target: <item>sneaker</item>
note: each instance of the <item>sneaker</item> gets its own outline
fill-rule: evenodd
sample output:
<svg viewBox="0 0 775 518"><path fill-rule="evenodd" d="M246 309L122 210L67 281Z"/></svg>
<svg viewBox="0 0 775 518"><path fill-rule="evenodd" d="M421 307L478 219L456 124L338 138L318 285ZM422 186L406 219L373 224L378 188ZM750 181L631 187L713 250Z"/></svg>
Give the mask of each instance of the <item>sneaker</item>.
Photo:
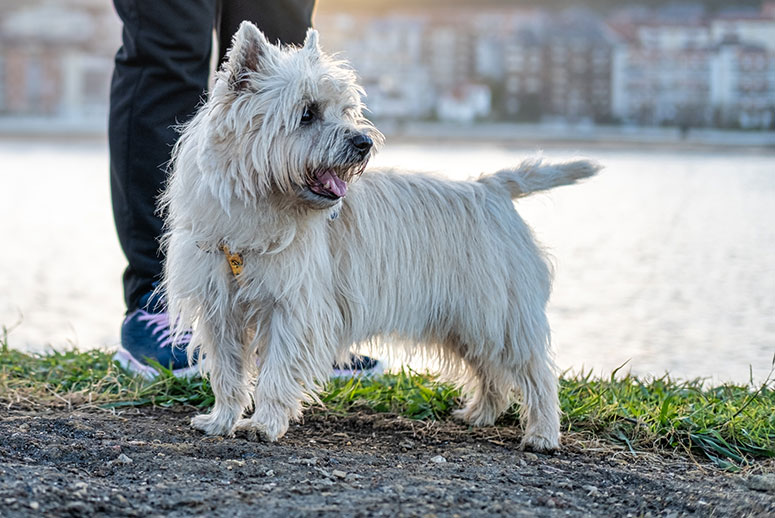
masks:
<svg viewBox="0 0 775 518"><path fill-rule="evenodd" d="M375 376L381 374L384 370L384 363L368 356L350 353L350 359L348 363L344 364L335 364L332 378L349 378L361 376Z"/></svg>
<svg viewBox="0 0 775 518"><path fill-rule="evenodd" d="M173 346L169 318L163 298L150 292L140 298L140 307L128 314L123 322L121 330L121 344L113 359L125 369L149 379L157 377L160 373L148 363L151 359L170 369L176 377L192 377L198 373L198 365L189 365L186 350L191 337L190 333L184 333Z"/></svg>

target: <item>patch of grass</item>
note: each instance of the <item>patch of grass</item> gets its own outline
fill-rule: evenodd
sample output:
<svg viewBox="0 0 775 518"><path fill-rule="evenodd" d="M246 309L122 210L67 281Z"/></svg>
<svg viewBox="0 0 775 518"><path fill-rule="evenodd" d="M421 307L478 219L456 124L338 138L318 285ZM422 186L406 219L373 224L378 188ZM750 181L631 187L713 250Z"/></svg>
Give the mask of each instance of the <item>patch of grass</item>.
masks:
<svg viewBox="0 0 775 518"><path fill-rule="evenodd" d="M54 351L46 354L34 354L24 353L8 347L7 334L4 329L0 339L0 400L9 404L24 402L32 406L61 403L73 406L92 404L104 407L140 406L145 405L168 406L175 404L185 404L200 407L208 407L215 401L208 381L198 378L189 379L177 378L168 370L156 365L162 374L154 380L149 381L128 372L112 361L112 355L96 350L81 352L74 350L63 352Z"/></svg>
<svg viewBox="0 0 775 518"><path fill-rule="evenodd" d="M560 396L563 427L568 432L578 432L621 444L634 451L651 450L676 450L702 455L723 469L734 470L757 459L775 456L775 384L769 377L763 384L709 386L702 380L680 381L669 377L641 378L615 371L608 379L595 378L589 373L561 377ZM213 395L207 380L175 378L169 370L161 369L162 375L151 382L129 374L111 361L110 355L100 351L51 353L42 355L24 353L10 348L4 335L0 340L0 400L7 405L22 403L32 406L59 403L75 406L90 404L108 408L148 405L167 406L182 404L203 408L213 405ZM320 397L327 412L340 413L366 408L376 412L388 412L416 419L446 420L461 403L461 393L451 385L439 382L430 375L403 370L383 377L329 381ZM519 425L516 405L502 417L499 424Z"/></svg>
<svg viewBox="0 0 775 518"><path fill-rule="evenodd" d="M433 375L417 373L407 369L403 369L397 373L371 378L334 379L328 382L320 398L329 412L344 413L361 408L367 408L376 412L399 414L414 419L424 419L441 420L449 418L452 411L461 404L461 392L452 385L438 382Z"/></svg>
<svg viewBox="0 0 775 518"><path fill-rule="evenodd" d="M631 449L677 449L701 454L720 467L733 470L755 458L775 457L775 386L769 378L759 386L727 384L709 387L700 379L686 381L674 380L667 375L659 378L640 379L629 374L617 378L615 371L608 379L593 379L590 374L561 379L560 395L564 424L568 430L583 430L624 443Z"/></svg>

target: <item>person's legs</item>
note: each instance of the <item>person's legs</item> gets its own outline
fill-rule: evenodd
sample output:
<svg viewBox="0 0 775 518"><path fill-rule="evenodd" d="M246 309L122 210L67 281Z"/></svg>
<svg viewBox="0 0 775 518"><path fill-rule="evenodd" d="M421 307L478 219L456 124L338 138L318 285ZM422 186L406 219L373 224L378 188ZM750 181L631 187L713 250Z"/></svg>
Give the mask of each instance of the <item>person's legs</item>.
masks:
<svg viewBox="0 0 775 518"><path fill-rule="evenodd" d="M114 217L120 243L128 262L124 275L124 297L129 312L140 307L140 298L152 290L152 284L159 279L162 270L158 239L161 234L162 220L156 212L156 200L166 181L166 168L177 134L174 126L185 121L193 114L207 86L216 0L160 0L149 2L138 0L114 0L115 8L124 25L122 34L123 44L116 56L110 98L109 137L111 184Z"/></svg>
<svg viewBox="0 0 775 518"><path fill-rule="evenodd" d="M149 376L158 374L145 362L151 358L181 374L187 371L188 364L185 351L172 347L167 316L160 298L151 296L153 285L161 277L162 265L159 244L163 221L156 209L157 198L164 186L170 152L178 136L175 125L186 121L193 113L207 87L216 0L114 0L115 8L123 23L122 45L115 58L115 66L111 85L109 127L110 173L114 219L120 244L128 262L123 278L124 296L128 312L121 329L122 345L114 358L126 367Z"/></svg>

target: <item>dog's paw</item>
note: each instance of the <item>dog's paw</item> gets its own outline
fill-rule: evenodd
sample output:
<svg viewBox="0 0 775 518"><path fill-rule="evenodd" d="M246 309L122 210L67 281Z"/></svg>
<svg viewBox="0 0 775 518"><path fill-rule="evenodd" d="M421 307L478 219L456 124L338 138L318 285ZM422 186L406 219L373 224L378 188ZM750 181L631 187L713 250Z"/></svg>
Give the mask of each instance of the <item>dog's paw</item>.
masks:
<svg viewBox="0 0 775 518"><path fill-rule="evenodd" d="M520 449L546 453L556 451L560 449L559 436L552 438L539 435L525 435L520 445Z"/></svg>
<svg viewBox="0 0 775 518"><path fill-rule="evenodd" d="M201 414L193 417L190 424L194 428L203 432L208 435L215 435L228 436L233 435L234 422L233 419L224 418L220 413L212 412L208 414Z"/></svg>
<svg viewBox="0 0 775 518"><path fill-rule="evenodd" d="M478 406L468 405L463 408L453 411L453 418L463 421L474 426L488 426L494 424L498 414L493 410L483 405Z"/></svg>
<svg viewBox="0 0 775 518"><path fill-rule="evenodd" d="M254 416L249 419L242 419L237 422L234 428L235 432L245 432L249 440L255 441L260 440L271 442L275 442L287 432L288 426L287 419L284 424L281 420L273 421L269 423L261 422Z"/></svg>
<svg viewBox="0 0 775 518"><path fill-rule="evenodd" d="M250 419L240 419L236 424L234 429L235 433L244 432L250 441L259 441L261 440L272 441L265 432L263 425Z"/></svg>

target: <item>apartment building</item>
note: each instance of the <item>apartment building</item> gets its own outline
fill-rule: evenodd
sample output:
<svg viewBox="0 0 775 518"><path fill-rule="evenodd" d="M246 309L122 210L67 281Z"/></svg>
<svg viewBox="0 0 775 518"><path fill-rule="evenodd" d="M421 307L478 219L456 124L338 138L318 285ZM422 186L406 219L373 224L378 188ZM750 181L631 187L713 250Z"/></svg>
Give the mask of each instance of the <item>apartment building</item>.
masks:
<svg viewBox="0 0 775 518"><path fill-rule="evenodd" d="M108 4L95 0L74 0L68 3L48 2L30 2L19 5L17 9L6 9L0 19L0 114L50 116L67 118L100 117L106 114L109 85L113 54L119 45L120 27Z"/></svg>

